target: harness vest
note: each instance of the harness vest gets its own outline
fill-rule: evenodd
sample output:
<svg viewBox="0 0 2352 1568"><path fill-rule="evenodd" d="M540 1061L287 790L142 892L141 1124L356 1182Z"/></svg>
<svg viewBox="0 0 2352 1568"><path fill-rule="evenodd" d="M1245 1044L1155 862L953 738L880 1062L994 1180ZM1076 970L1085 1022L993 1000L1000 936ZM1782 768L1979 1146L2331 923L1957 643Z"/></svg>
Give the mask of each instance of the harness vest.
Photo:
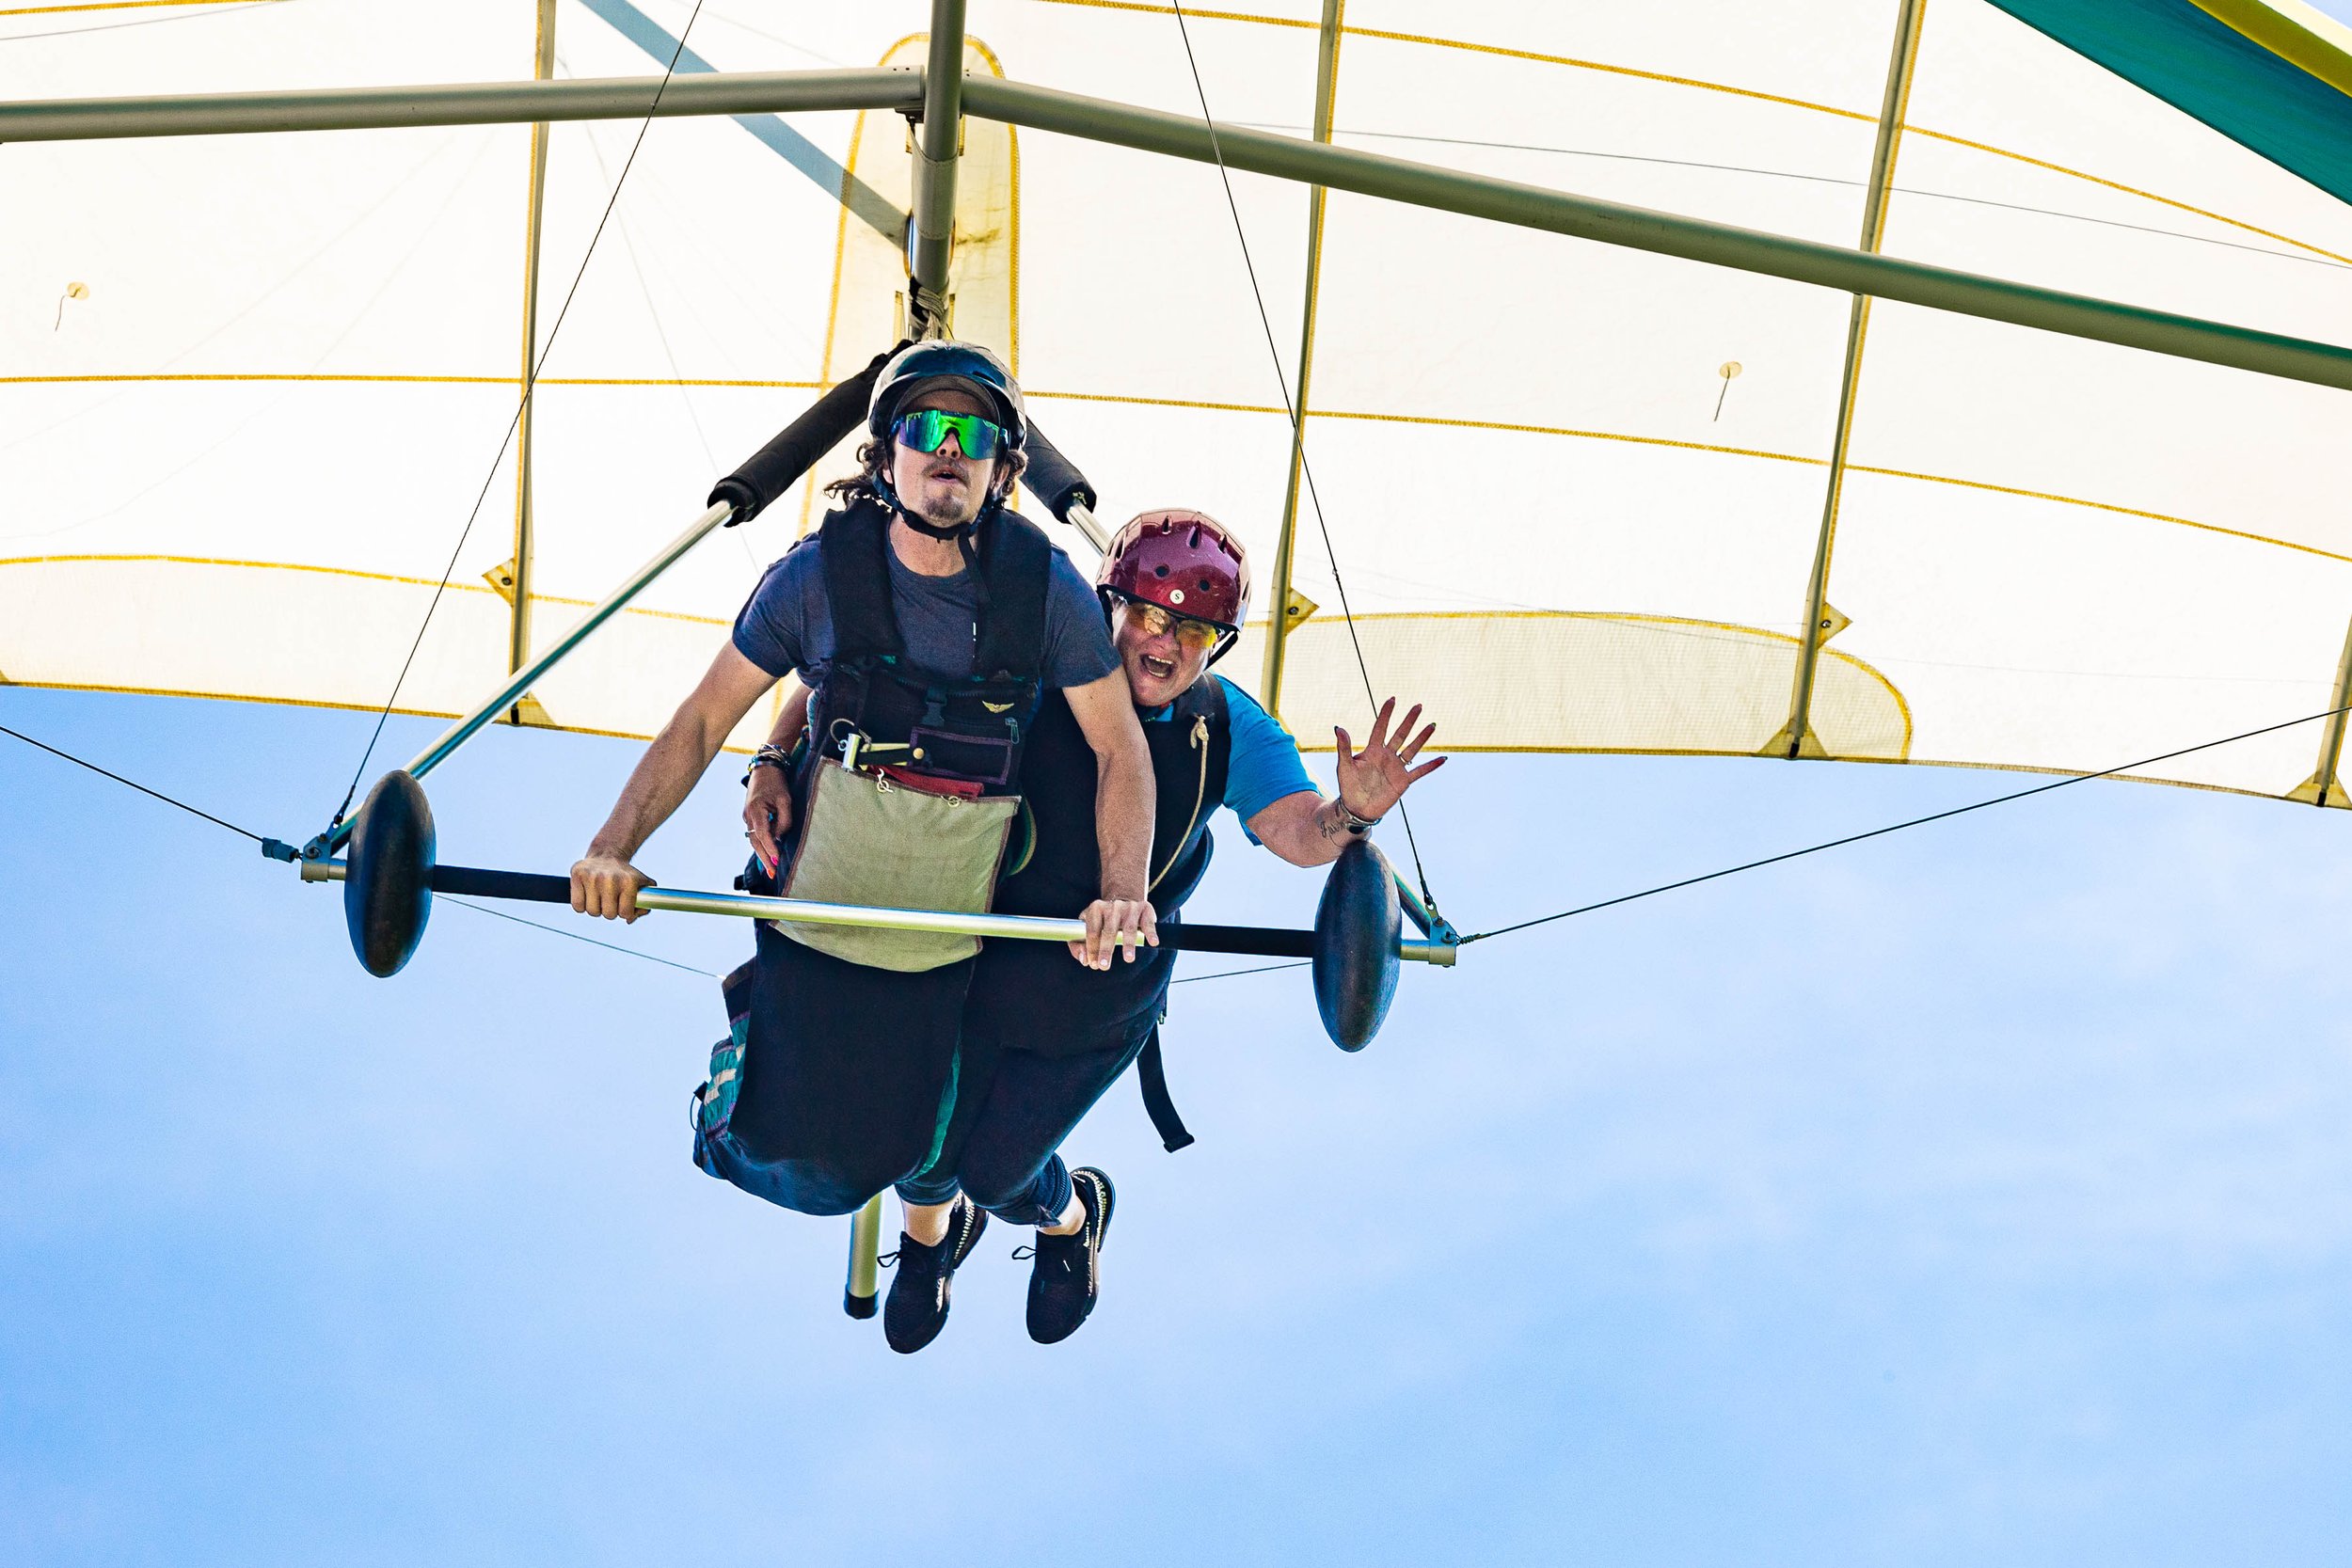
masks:
<svg viewBox="0 0 2352 1568"><path fill-rule="evenodd" d="M994 909L1003 913L1064 918L1077 915L1100 895L1101 873L1095 818L1096 758L1061 693L1055 692L1043 702L1027 741L1027 801L1035 827L1032 847L1000 880ZM1168 719L1142 724L1154 775L1156 802L1149 896L1161 919L1176 911L1197 888L1209 866L1214 846L1207 824L1223 799L1232 752L1229 718L1222 683L1208 675L1177 699Z"/></svg>
<svg viewBox="0 0 2352 1568"><path fill-rule="evenodd" d="M1156 1031L1175 955L1169 947L1145 949L1134 963L1115 961L1107 972L1087 971L1054 943L994 941L984 951L966 1011L997 1037L1050 1056L1100 1049L1106 1035L1124 1027L1130 1039L1145 1037L1136 1066L1147 1111L1170 1152L1193 1142L1170 1099ZM1026 766L1035 835L1030 853L999 881L994 908L1002 912L1057 917L1076 915L1099 895L1100 868L1094 813L1097 769L1093 752L1061 694L1049 693L1032 732ZM1231 758L1230 717L1224 686L1213 677L1202 679L1177 700L1168 718L1142 725L1153 769L1156 800L1150 897L1160 920L1169 923L1204 877L1215 847L1207 823L1224 798Z"/></svg>
<svg viewBox="0 0 2352 1568"><path fill-rule="evenodd" d="M875 500L862 499L825 517L820 533L821 562L835 646L831 662L811 701L812 754L842 758L854 738L854 761L893 766L979 785L988 795L1018 793L1028 730L1039 710L1045 640L1045 612L1054 546L1040 529L1001 508L980 525L976 544L979 595L973 675L953 678L911 663L892 602L887 510Z"/></svg>

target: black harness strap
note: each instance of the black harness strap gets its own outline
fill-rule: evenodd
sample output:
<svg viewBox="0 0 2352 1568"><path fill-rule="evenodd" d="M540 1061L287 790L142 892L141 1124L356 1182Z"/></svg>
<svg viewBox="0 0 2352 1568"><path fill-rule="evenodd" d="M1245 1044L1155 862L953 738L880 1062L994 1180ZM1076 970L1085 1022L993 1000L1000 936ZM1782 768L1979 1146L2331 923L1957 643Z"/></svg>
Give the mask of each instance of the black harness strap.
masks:
<svg viewBox="0 0 2352 1568"><path fill-rule="evenodd" d="M1137 1058L1136 1070L1146 1110L1168 1152L1173 1153L1196 1142L1184 1123L1171 1100L1166 1082L1164 1061L1158 1030L1155 1026Z"/></svg>
<svg viewBox="0 0 2352 1568"><path fill-rule="evenodd" d="M867 760L910 765L921 771L980 783L993 792L1017 793L1026 733L1036 715L1045 655L1046 608L1057 550L1041 531L1016 514L999 510L980 522L977 553L961 538L977 594L973 674L955 678L911 663L894 601L888 510L869 499L827 515L820 533L822 570L834 635L835 652L812 705L819 754L829 755L855 731Z"/></svg>
<svg viewBox="0 0 2352 1568"><path fill-rule="evenodd" d="M827 515L820 530L821 561L836 644L835 660L854 660L873 657L903 657L904 644L891 600L886 518L879 506L867 501Z"/></svg>
<svg viewBox="0 0 2352 1568"><path fill-rule="evenodd" d="M982 676L1031 677L1042 672L1047 601L1055 546L1042 531L1021 517L1000 511L992 517L979 542L978 571L986 594L976 670Z"/></svg>

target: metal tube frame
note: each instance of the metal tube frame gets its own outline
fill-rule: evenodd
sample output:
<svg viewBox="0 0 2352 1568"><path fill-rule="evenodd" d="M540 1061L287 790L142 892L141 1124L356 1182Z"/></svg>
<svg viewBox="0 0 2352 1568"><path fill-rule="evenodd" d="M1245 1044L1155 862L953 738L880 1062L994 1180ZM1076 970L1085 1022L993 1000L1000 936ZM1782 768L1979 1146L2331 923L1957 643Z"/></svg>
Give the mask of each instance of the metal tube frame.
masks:
<svg viewBox="0 0 2352 1568"><path fill-rule="evenodd" d="M413 759L405 769L420 780L530 689L532 686L691 549L732 516L734 508L727 502L713 503L687 529L641 567L561 638ZM339 823L304 847L305 862L315 862L345 844L354 825L348 820Z"/></svg>
<svg viewBox="0 0 2352 1568"><path fill-rule="evenodd" d="M1806 608L1801 628L1789 719L1765 751L1791 759L1827 755L1811 726L1809 718L1820 652L1834 623L1827 606L1828 580L1871 302L1868 294L1855 294L1851 304L1824 503L1807 590ZM1887 205L1915 63L1926 0L1900 0L1862 223L1859 248L1874 254L1881 250Z"/></svg>
<svg viewBox="0 0 2352 1568"><path fill-rule="evenodd" d="M848 1269L845 1289L845 1307L852 1307L852 1303L863 1304L863 1311L852 1308L851 1316L871 1316L879 1289L878 1256L882 1219L882 1195L876 1194L852 1216Z"/></svg>
<svg viewBox="0 0 2352 1568"><path fill-rule="evenodd" d="M1065 942L1083 939L1087 933L1083 920L887 908L652 886L638 890L635 902L641 910L789 922L799 924ZM1399 940L1399 958L1453 968L1459 954L1454 942ZM347 863L325 858L305 859L298 867L301 880L312 882L342 881L347 876Z"/></svg>
<svg viewBox="0 0 2352 1568"><path fill-rule="evenodd" d="M1085 503L1073 501L1067 509L1063 520L1086 537L1100 556L1107 553L1110 536Z"/></svg>
<svg viewBox="0 0 2352 1568"><path fill-rule="evenodd" d="M1820 286L2321 385L2352 390L2352 349L1855 250L1649 210L1226 124L1216 126L1216 150L1200 119L977 75L965 81L965 114L1202 163L1221 161L1228 167Z"/></svg>
<svg viewBox="0 0 2352 1568"><path fill-rule="evenodd" d="M612 119L834 110L891 109L912 114L921 105L922 76L876 67L803 71L676 74L667 80L654 76L63 100L0 103L0 143Z"/></svg>
<svg viewBox="0 0 2352 1568"><path fill-rule="evenodd" d="M532 124L526 227L521 361L523 394L517 420L516 452L517 465L508 658L510 672L519 670L530 657L533 553L534 549L533 467L537 354L537 320L547 158L551 127L544 120ZM556 0L538 0L534 54L534 80L551 80L555 50ZM522 718L518 707L508 716L518 724Z"/></svg>
<svg viewBox="0 0 2352 1568"><path fill-rule="evenodd" d="M2320 806L2352 807L2352 797L2348 797L2340 780L2338 770L2351 713L2345 711L2352 703L2352 625L2348 626L2332 689L2331 713L2324 728L2315 768L2312 778L2285 798Z"/></svg>
<svg viewBox="0 0 2352 1568"><path fill-rule="evenodd" d="M984 76L962 78L963 114L1202 163L1221 161L1232 168L1882 298L2339 388L2352 389L2352 349L1599 199L1230 125L1217 127L1216 150L1199 119ZM160 135L636 118L832 109L919 109L925 86L921 73L866 70L719 74L675 77L655 103L659 77L0 103L0 142Z"/></svg>
<svg viewBox="0 0 2352 1568"><path fill-rule="evenodd" d="M910 329L924 336L946 333L948 268L952 255L957 188L957 162L961 146L966 0L933 0L927 68L923 84L920 135L914 171L914 198L907 248L911 288Z"/></svg>
<svg viewBox="0 0 2352 1568"><path fill-rule="evenodd" d="M1273 567L1267 643L1263 656L1261 691L1265 709L1278 718L1289 628L1297 513L1305 460L1303 429L1308 411L1318 307L1321 251L1327 197L1325 186L1311 187L1299 358L1291 412L1293 426L1287 488ZM1311 135L1317 143L1328 144L1335 107L1339 49L1343 34L1343 0L1325 0L1319 29L1317 91Z"/></svg>

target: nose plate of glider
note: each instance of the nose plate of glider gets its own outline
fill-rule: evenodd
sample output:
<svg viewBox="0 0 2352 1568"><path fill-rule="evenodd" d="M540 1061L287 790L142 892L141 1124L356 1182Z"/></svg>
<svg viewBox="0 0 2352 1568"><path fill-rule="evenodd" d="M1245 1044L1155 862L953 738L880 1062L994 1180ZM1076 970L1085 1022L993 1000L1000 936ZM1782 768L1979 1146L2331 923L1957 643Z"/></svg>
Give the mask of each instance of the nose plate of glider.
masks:
<svg viewBox="0 0 2352 1568"><path fill-rule="evenodd" d="M431 879L436 862L436 832L430 807L421 784L405 769L388 773L373 786L355 819L348 847L343 893L347 926L355 952L368 972L379 977L390 977L405 965L421 939L431 909Z"/></svg>
<svg viewBox="0 0 2352 1568"><path fill-rule="evenodd" d="M1398 981L1401 911L1390 864L1377 847L1361 839L1343 852L1328 876L1317 909L1311 974L1321 1018L1331 1039L1344 1051L1359 1051L1377 1033L1391 1006Z"/></svg>

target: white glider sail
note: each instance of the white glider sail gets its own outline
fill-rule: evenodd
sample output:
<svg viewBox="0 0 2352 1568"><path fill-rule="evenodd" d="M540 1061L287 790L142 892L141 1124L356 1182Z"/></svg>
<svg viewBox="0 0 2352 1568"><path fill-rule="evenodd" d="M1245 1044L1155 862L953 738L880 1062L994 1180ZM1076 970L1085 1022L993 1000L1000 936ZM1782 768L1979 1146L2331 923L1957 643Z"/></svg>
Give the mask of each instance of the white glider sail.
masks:
<svg viewBox="0 0 2352 1568"><path fill-rule="evenodd" d="M1366 684L1429 703L1454 749L1775 754L2090 771L2334 706L2352 614L2352 393L1911 306L1874 303L1855 341L1852 297L1807 285L1337 192L1323 214L1291 586L1316 609L1290 625L1275 704L1311 747L1363 718ZM520 399L532 130L519 125L13 143L0 154L0 680L358 707L383 705L456 552L397 708L456 715L509 673L517 478L507 434ZM1333 144L2328 343L2352 343L2352 69L2340 30L2291 4L1803 0L1772 5L1337 1L1185 10L1203 90L1219 122L1311 137L1327 55ZM712 481L892 339L905 279L889 227L912 198L904 122L883 111L655 119L625 119L555 125L548 142L533 431L531 636L543 646L699 510ZM1260 681L1291 462L1310 245L1307 190L1244 173L1232 180L1268 332L1216 168L971 118L959 192L956 325L1012 356L1040 422L1100 488L1105 518L1182 503L1234 524L1260 563L1259 619L1229 667ZM0 76L11 100L511 80L533 74L538 0L272 0L255 5L0 7ZM818 515L803 488L676 566L535 689L532 721L600 734L650 735L707 661L759 571ZM966 70L1196 118L1201 109L1173 8L1104 0L973 0ZM710 0L692 25L681 71L920 65L928 6ZM692 8L667 0L564 0L554 8L556 77L660 76ZM2155 767L2166 781L2308 799L2329 726L2313 724ZM624 166L629 170L576 293L565 299Z"/></svg>

